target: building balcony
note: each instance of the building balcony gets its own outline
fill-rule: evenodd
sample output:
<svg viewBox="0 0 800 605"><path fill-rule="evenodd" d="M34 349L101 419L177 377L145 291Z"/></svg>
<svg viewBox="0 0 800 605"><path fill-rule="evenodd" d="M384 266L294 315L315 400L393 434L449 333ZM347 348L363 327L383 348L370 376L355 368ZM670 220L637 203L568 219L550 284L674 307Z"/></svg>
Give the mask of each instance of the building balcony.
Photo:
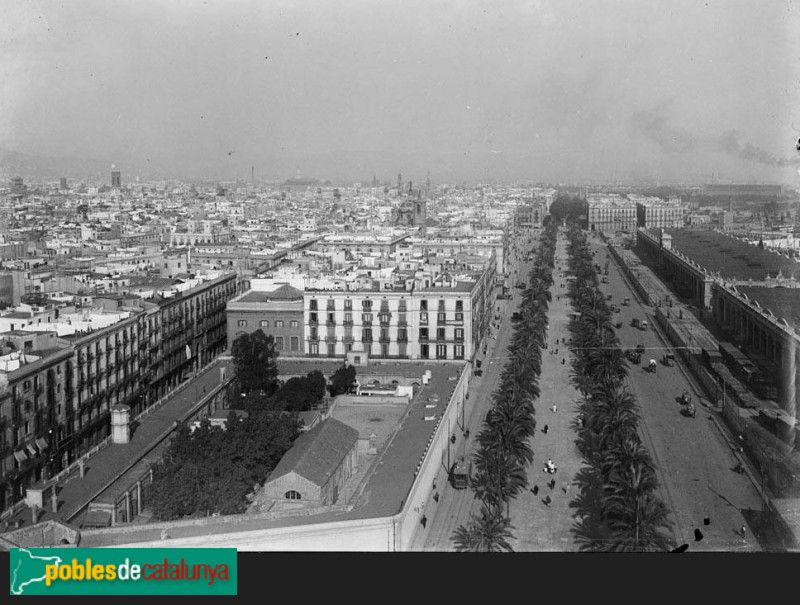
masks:
<svg viewBox="0 0 800 605"><path fill-rule="evenodd" d="M330 336L330 335L326 337L325 341L330 344L335 344L337 341L336 336Z"/></svg>
<svg viewBox="0 0 800 605"><path fill-rule="evenodd" d="M379 337L379 342L382 343L390 343L391 341L390 337L386 336L383 336Z"/></svg>
<svg viewBox="0 0 800 605"><path fill-rule="evenodd" d="M329 321L331 320L327 321L326 322L326 326L330 328L337 326L335 321Z"/></svg>

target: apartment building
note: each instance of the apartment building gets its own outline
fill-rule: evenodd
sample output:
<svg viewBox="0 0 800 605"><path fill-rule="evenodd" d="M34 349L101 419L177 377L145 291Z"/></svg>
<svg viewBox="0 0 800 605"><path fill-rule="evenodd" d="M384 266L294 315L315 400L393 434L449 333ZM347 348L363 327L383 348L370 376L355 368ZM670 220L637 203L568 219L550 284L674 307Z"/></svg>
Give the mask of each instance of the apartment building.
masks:
<svg viewBox="0 0 800 605"><path fill-rule="evenodd" d="M637 223L637 212L635 202L616 195L596 195L590 194L584 204L588 227L589 231L599 231L611 233L618 231L624 231L635 232Z"/></svg>
<svg viewBox="0 0 800 605"><path fill-rule="evenodd" d="M212 280L191 284L187 288L119 312L101 312L73 307L59 314L44 308L51 321L39 323L34 315L27 318L23 329L13 329L0 334L4 348L0 357L0 511L24 498L26 487L63 469L109 435L111 407L120 404L129 406L134 417L174 388L192 372L212 361L226 348L225 304L236 294L235 274L227 274Z"/></svg>

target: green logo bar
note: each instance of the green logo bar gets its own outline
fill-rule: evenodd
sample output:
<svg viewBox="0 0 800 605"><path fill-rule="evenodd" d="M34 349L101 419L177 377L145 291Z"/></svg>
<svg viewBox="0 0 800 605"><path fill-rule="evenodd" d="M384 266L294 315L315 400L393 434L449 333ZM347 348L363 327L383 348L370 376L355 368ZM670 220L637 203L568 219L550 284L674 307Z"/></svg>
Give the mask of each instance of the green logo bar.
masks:
<svg viewBox="0 0 800 605"><path fill-rule="evenodd" d="M237 595L237 549L220 548L20 548L10 550L10 594L15 595L221 595Z"/></svg>

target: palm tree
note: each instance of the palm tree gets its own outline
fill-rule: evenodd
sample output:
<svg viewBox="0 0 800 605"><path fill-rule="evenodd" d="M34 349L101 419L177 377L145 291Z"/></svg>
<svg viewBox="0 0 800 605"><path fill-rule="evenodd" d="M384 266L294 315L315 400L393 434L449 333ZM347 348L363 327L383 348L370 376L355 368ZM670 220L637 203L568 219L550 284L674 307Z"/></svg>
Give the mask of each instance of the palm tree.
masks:
<svg viewBox="0 0 800 605"><path fill-rule="evenodd" d="M655 477L655 471L651 457L637 435L632 435L626 438L618 440L613 448L603 453L600 462L600 469L603 477L608 477L626 474L632 475L633 469L640 465L650 469Z"/></svg>
<svg viewBox="0 0 800 605"><path fill-rule="evenodd" d="M518 495L528 484L527 473L515 457L505 455L500 450L483 448L475 454L475 465L477 472L473 480L473 488L477 497L488 505L497 507L505 503L508 511L510 506L510 500Z"/></svg>
<svg viewBox="0 0 800 605"><path fill-rule="evenodd" d="M480 516L470 514L470 521L467 526L461 525L455 531L451 539L455 542L455 550L459 552L514 552L508 540L514 537L511 531L513 528L508 517L502 515L499 509L485 505L481 506Z"/></svg>
<svg viewBox="0 0 800 605"><path fill-rule="evenodd" d="M672 524L668 517L669 512L665 504L650 491L646 491L627 500L613 505L613 512L609 512L607 524L611 532L605 550L612 552L667 552L676 546L673 538L664 532L671 530Z"/></svg>

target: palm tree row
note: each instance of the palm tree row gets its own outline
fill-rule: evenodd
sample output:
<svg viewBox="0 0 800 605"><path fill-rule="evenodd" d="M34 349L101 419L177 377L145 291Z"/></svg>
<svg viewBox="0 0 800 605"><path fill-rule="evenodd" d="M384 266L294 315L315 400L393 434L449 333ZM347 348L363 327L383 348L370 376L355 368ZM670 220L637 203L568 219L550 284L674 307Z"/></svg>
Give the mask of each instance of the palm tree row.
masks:
<svg viewBox="0 0 800 605"><path fill-rule="evenodd" d="M612 314L598 286L597 269L593 264L593 256L583 232L573 224L569 233L570 269L575 277L567 289L576 313L570 323L574 356L572 362L575 382L583 396L579 429L578 447L601 488L599 500L599 519L587 524L596 527L596 533L583 549L599 551L666 551L674 545L670 532L669 510L657 495L658 485L653 462L639 436L637 402L625 385L628 367L612 322Z"/></svg>
<svg viewBox="0 0 800 605"><path fill-rule="evenodd" d="M510 502L528 486L526 468L533 461L534 453L530 443L536 429L534 402L540 395L538 382L541 371L541 351L546 341L548 305L550 301L557 229L551 222L544 230L521 302L520 315L509 343L507 361L501 372L498 385L491 397L492 406L485 419L477 439L479 447L474 457L475 476L472 481L472 490L482 503L480 515L471 515L470 522L457 528L452 537L457 551L486 551L513 550L508 540L513 537L509 516Z"/></svg>

